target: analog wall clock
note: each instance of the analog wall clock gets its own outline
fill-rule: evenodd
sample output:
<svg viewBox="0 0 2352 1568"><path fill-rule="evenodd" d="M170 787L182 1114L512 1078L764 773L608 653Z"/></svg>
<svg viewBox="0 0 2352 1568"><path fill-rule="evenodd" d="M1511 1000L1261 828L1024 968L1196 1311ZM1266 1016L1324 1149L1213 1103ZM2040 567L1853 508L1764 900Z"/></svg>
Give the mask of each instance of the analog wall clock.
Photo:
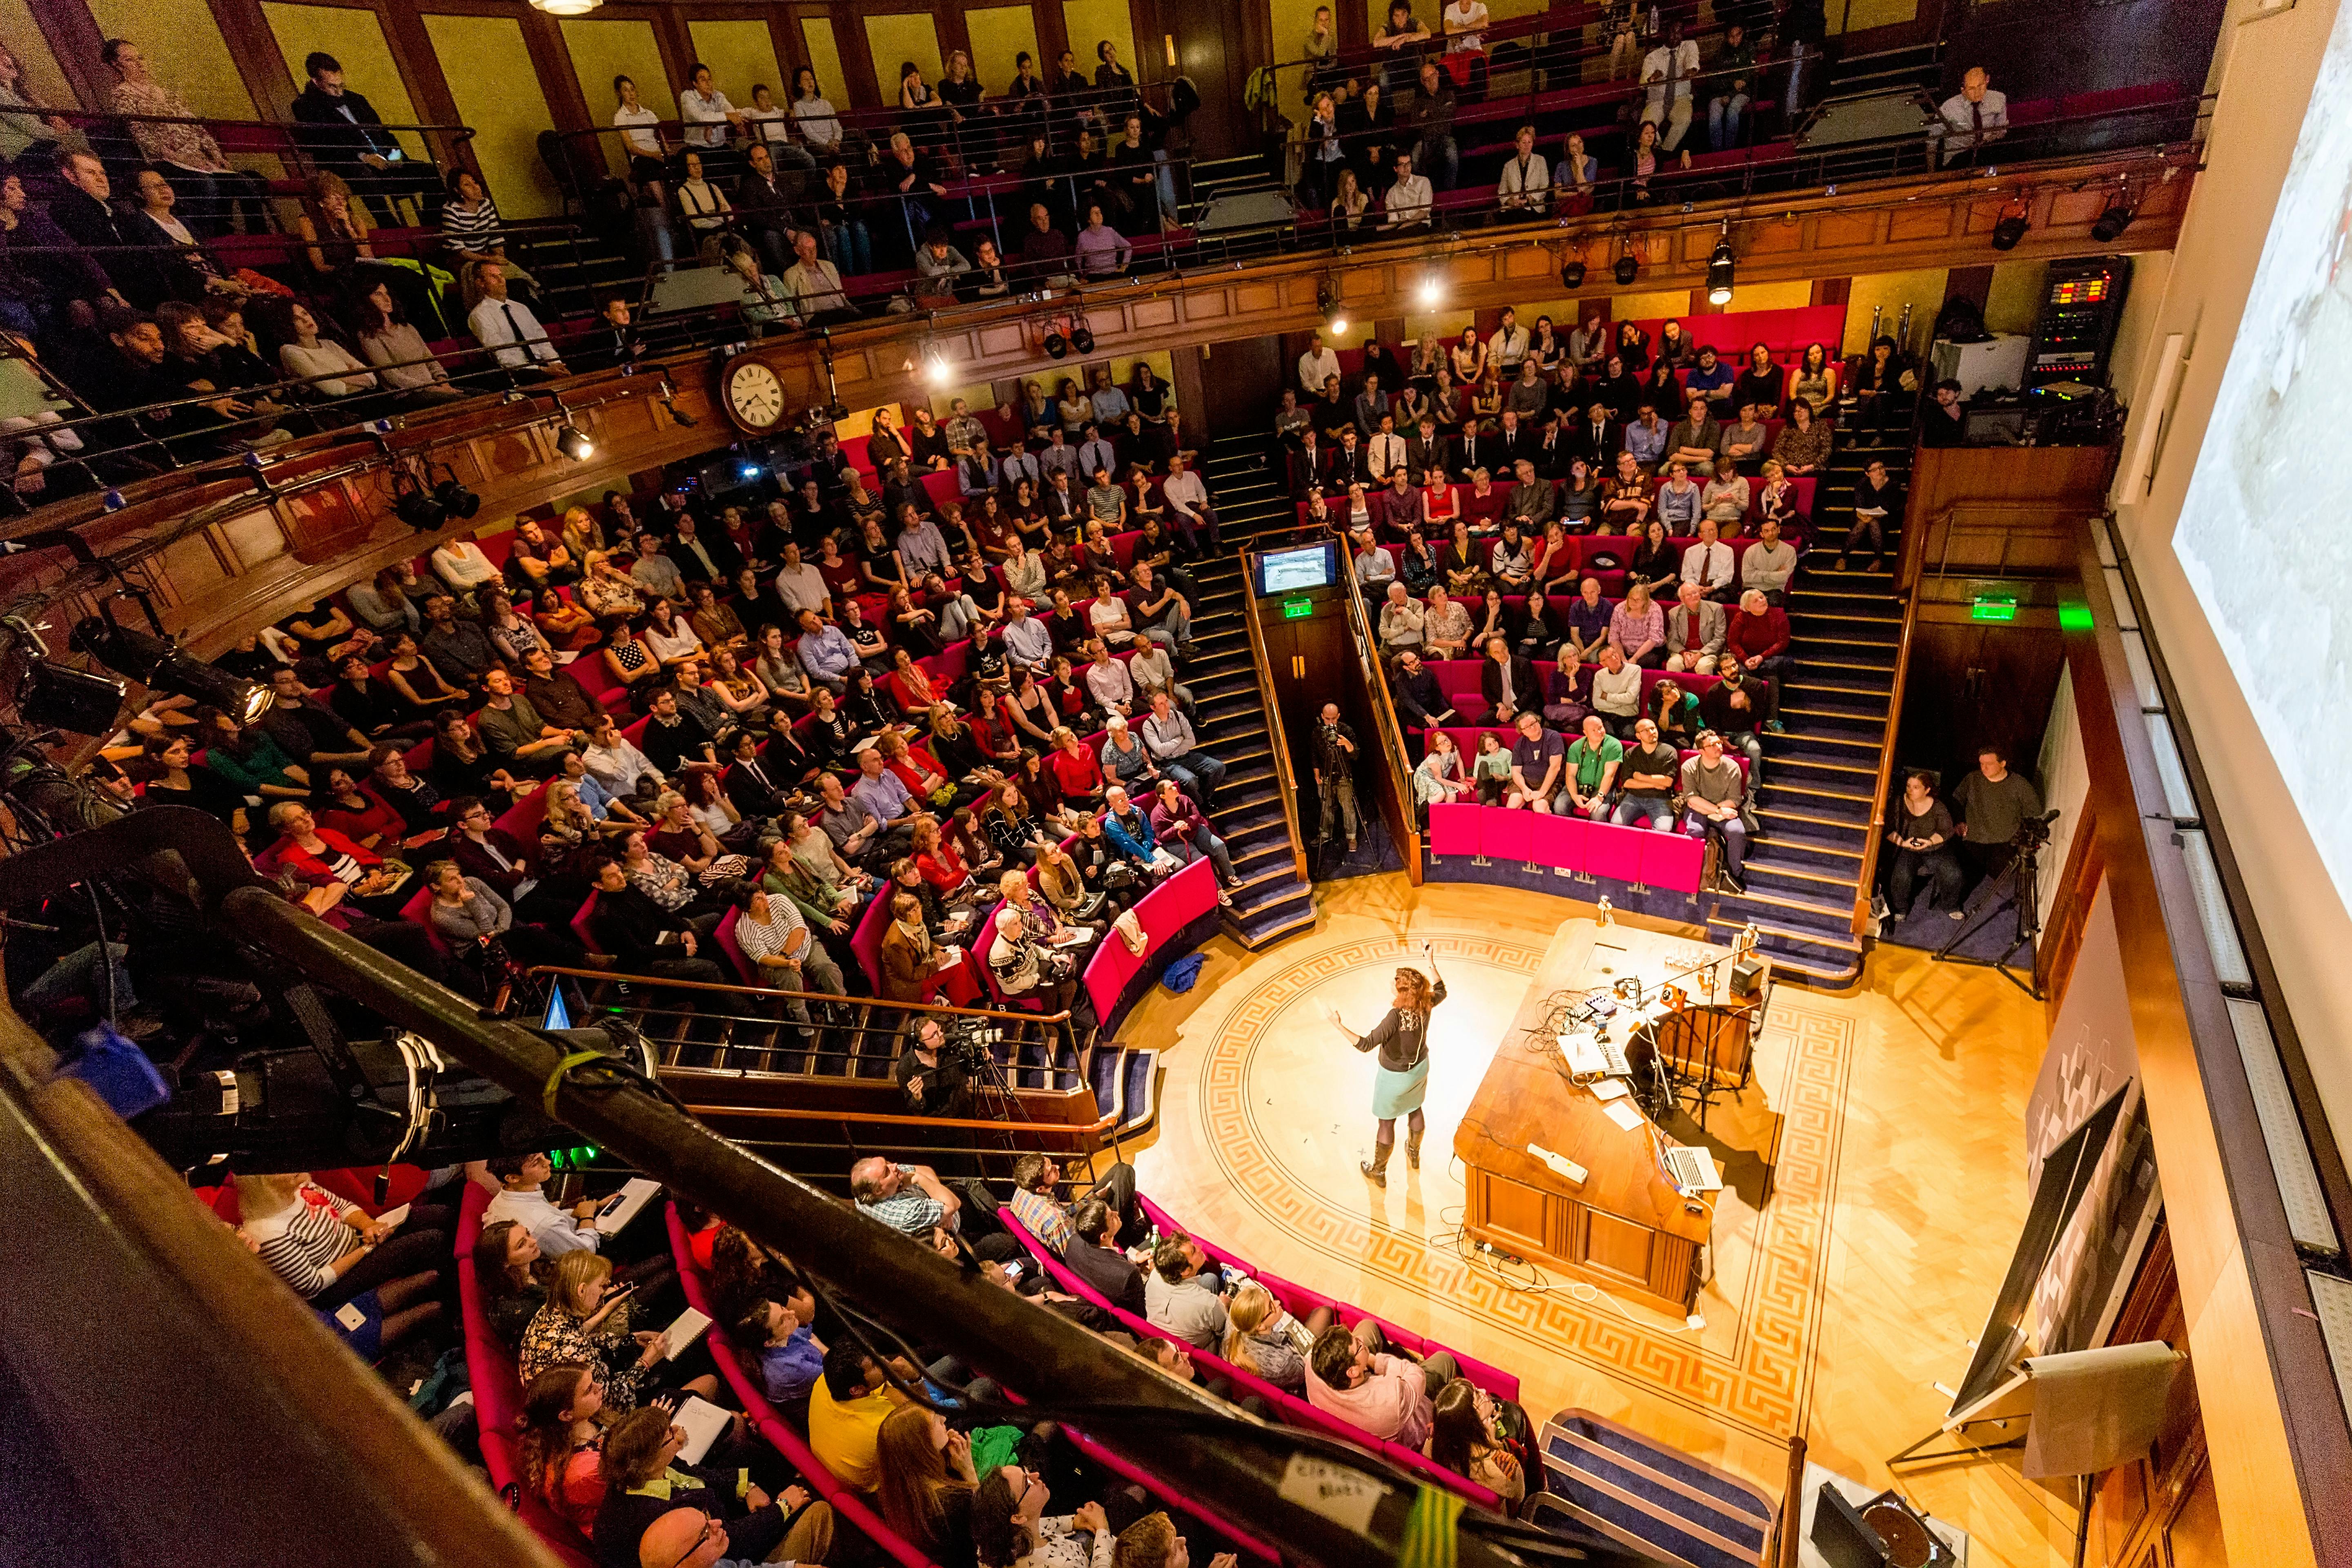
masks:
<svg viewBox="0 0 2352 1568"><path fill-rule="evenodd" d="M783 420L786 407L785 391L776 373L758 356L747 353L730 361L719 373L721 402L731 422L746 435L772 434Z"/></svg>

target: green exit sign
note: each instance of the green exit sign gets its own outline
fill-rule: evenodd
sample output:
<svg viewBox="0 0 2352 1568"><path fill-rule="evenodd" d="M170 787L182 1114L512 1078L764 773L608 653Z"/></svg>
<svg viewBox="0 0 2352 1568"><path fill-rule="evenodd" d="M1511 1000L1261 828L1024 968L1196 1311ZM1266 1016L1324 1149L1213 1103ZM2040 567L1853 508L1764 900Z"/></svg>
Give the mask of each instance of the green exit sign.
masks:
<svg viewBox="0 0 2352 1568"><path fill-rule="evenodd" d="M1310 618L1314 612L1313 601L1303 597L1287 599L1283 602L1283 619Z"/></svg>
<svg viewBox="0 0 2352 1568"><path fill-rule="evenodd" d="M1979 596L1971 602L1970 618L1974 621L2008 623L2015 621L2018 608L2017 600L2012 596Z"/></svg>

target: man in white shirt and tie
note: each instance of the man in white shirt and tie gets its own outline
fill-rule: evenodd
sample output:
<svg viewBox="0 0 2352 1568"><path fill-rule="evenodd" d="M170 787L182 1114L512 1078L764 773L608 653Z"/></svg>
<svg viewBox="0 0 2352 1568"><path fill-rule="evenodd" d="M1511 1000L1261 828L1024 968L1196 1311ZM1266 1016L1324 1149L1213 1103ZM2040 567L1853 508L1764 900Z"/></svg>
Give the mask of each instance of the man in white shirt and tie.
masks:
<svg viewBox="0 0 2352 1568"><path fill-rule="evenodd" d="M1548 159L1535 151L1536 134L1533 124L1523 124L1517 129L1514 154L1503 166L1498 186L1499 206L1504 210L1540 214L1549 207L1550 178Z"/></svg>
<svg viewBox="0 0 2352 1568"><path fill-rule="evenodd" d="M1395 432L1393 414L1384 412L1380 416L1379 428L1370 440L1368 461L1372 476L1377 482L1385 484L1391 473L1406 468L1407 456L1405 441Z"/></svg>
<svg viewBox="0 0 2352 1568"><path fill-rule="evenodd" d="M1312 347L1298 357L1297 367L1298 379L1307 395L1310 398L1319 396L1326 378L1345 374L1336 353L1327 345L1320 332L1315 335Z"/></svg>
<svg viewBox="0 0 2352 1568"><path fill-rule="evenodd" d="M1947 100L1939 108L1939 121L1929 132L1931 141L1942 141L1942 163L1948 165L2006 133L2007 121L2005 94L1990 89L1990 74L1983 67L1973 67L1965 73L1960 92Z"/></svg>
<svg viewBox="0 0 2352 1568"><path fill-rule="evenodd" d="M493 261L470 264L480 301L468 313L467 323L479 343L493 351L499 364L511 370L527 368L542 376L560 377L570 374L528 303L509 299L504 267Z"/></svg>
<svg viewBox="0 0 2352 1568"><path fill-rule="evenodd" d="M1084 428L1087 437L1078 449L1077 462L1079 473L1090 475L1101 468L1116 475L1120 468L1112 443L1103 437L1097 425L1089 424Z"/></svg>
<svg viewBox="0 0 2352 1568"><path fill-rule="evenodd" d="M1681 582L1701 586L1706 598L1721 603L1736 597L1734 580L1736 555L1729 546L1719 542L1717 526L1712 520L1702 517L1697 526L1697 542L1685 552L1680 571Z"/></svg>
<svg viewBox="0 0 2352 1568"><path fill-rule="evenodd" d="M1661 149L1669 153L1679 148L1688 131L1693 115L1692 81L1701 71L1701 58L1696 40L1685 38L1680 23L1672 26L1666 42L1652 49L1644 59L1642 79L1647 89L1647 101L1641 119L1659 125Z"/></svg>

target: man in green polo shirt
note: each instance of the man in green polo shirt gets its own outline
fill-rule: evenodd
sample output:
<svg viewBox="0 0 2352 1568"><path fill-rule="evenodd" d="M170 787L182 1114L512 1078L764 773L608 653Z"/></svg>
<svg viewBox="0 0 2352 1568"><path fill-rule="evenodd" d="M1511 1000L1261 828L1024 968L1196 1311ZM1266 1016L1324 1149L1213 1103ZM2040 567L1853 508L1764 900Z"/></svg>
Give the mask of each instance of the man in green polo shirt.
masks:
<svg viewBox="0 0 2352 1568"><path fill-rule="evenodd" d="M1566 760L1567 779L1563 787L1564 810L1574 810L1595 821L1607 820L1611 793L1624 753L1621 742L1607 732L1606 725L1598 714L1587 714L1580 737L1567 748Z"/></svg>

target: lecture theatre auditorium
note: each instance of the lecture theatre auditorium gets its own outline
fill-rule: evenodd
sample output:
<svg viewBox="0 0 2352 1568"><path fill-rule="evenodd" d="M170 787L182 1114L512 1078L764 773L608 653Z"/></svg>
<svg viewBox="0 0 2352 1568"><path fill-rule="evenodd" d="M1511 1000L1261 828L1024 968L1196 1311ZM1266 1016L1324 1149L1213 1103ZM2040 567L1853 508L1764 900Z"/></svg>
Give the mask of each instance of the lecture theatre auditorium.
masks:
<svg viewBox="0 0 2352 1568"><path fill-rule="evenodd" d="M2351 848L2334 747L2352 702L2330 478L2352 400L2352 141L2336 109L2352 37L2335 1L1168 0L37 0L0 10L0 1562L39 1564L1268 1568L2352 1568Z"/></svg>

